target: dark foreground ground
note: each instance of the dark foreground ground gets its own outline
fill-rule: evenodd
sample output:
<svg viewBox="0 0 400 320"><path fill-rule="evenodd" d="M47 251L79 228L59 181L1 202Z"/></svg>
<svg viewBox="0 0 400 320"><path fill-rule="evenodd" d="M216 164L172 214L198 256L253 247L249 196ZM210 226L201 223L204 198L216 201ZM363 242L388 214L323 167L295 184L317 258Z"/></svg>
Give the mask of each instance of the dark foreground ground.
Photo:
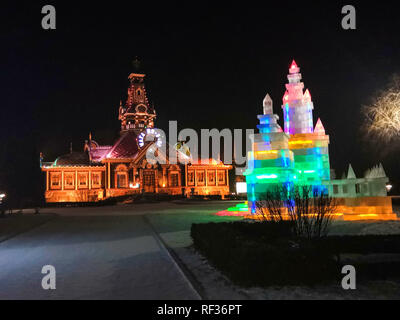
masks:
<svg viewBox="0 0 400 320"><path fill-rule="evenodd" d="M27 212L0 220L0 299L207 299L316 299L399 298L400 286L397 282L381 282L361 287L356 292L344 293L340 286L315 288L289 287L264 289L256 288L238 288L233 285L191 248L190 228L193 223L228 221L239 220L231 217L216 217L214 213L232 206L234 202L209 201L211 202L166 202L150 204L122 205L94 208L54 208L44 209L38 216ZM400 222L336 222L331 230L334 234L400 233ZM41 270L44 265L53 265L56 269L56 290L50 291L43 290L41 286L42 277Z"/></svg>
<svg viewBox="0 0 400 320"><path fill-rule="evenodd" d="M42 210L41 214L37 215L26 213L10 216L0 220L0 299L200 299L198 294L167 250L145 215L157 213L162 214L185 212L196 216L200 211L202 216L208 212L224 208L226 204L219 203L203 205L181 205L169 203L129 206L119 206L95 208L56 208ZM41 271L44 265L53 265L56 270L56 290L47 291L42 289L41 282L44 276ZM175 229L186 229L191 223L186 221L174 224Z"/></svg>

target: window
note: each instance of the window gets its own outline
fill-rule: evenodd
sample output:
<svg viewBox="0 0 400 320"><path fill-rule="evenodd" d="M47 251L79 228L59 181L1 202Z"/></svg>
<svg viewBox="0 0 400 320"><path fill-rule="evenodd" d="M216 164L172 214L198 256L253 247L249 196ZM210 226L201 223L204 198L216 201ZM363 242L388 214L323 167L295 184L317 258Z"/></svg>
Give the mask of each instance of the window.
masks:
<svg viewBox="0 0 400 320"><path fill-rule="evenodd" d="M51 185L51 186L53 189L57 189L61 188L61 183L60 178L61 174L59 173L50 173Z"/></svg>
<svg viewBox="0 0 400 320"><path fill-rule="evenodd" d="M198 171L197 174L197 185L205 185L205 172L203 171Z"/></svg>
<svg viewBox="0 0 400 320"><path fill-rule="evenodd" d="M356 184L355 186L356 192L357 194L361 193L361 188L360 184Z"/></svg>
<svg viewBox="0 0 400 320"><path fill-rule="evenodd" d="M174 173L170 175L170 186L173 187L178 187L179 185L179 175L176 173Z"/></svg>
<svg viewBox="0 0 400 320"><path fill-rule="evenodd" d="M348 192L348 186L347 185L343 185L342 189L343 187L343 194L347 194Z"/></svg>
<svg viewBox="0 0 400 320"><path fill-rule="evenodd" d="M95 188L100 188L101 186L101 173L99 172L94 172L96 173L92 173L92 187Z"/></svg>
<svg viewBox="0 0 400 320"><path fill-rule="evenodd" d="M64 176L64 188L67 189L73 189L75 184L75 173L65 173Z"/></svg>
<svg viewBox="0 0 400 320"><path fill-rule="evenodd" d="M338 185L333 185L333 192L334 194L338 194L339 193L339 189Z"/></svg>
<svg viewBox="0 0 400 320"><path fill-rule="evenodd" d="M194 171L190 170L192 171L188 171L188 185L194 185Z"/></svg>
<svg viewBox="0 0 400 320"><path fill-rule="evenodd" d="M79 188L83 189L88 187L88 174L86 173L78 173L78 184Z"/></svg>
<svg viewBox="0 0 400 320"><path fill-rule="evenodd" d="M221 185L225 184L225 171L219 170L218 173L218 184Z"/></svg>
<svg viewBox="0 0 400 320"><path fill-rule="evenodd" d="M215 185L215 172L213 171L209 171L208 174L208 184L211 185Z"/></svg>

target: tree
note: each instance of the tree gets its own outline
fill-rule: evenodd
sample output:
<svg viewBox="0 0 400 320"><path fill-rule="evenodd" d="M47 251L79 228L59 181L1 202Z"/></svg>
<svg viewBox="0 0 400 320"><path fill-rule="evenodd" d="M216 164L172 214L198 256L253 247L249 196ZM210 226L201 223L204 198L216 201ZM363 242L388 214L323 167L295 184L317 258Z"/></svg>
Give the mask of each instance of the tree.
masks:
<svg viewBox="0 0 400 320"><path fill-rule="evenodd" d="M378 140L382 143L388 144L400 138L400 75L394 75L386 88L378 93L373 99L371 104L363 107L364 123L365 121L364 129L367 137L373 140Z"/></svg>

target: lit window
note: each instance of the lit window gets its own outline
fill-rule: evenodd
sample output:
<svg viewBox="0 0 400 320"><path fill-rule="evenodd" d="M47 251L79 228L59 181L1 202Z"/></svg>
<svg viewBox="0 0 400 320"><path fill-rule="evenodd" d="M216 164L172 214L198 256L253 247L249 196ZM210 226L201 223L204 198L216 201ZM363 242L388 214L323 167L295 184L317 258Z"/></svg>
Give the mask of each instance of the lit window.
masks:
<svg viewBox="0 0 400 320"><path fill-rule="evenodd" d="M218 184L225 184L225 171L218 171Z"/></svg>
<svg viewBox="0 0 400 320"><path fill-rule="evenodd" d="M74 187L75 173L65 173L64 176L64 187L67 189L73 189Z"/></svg>
<svg viewBox="0 0 400 320"><path fill-rule="evenodd" d="M212 185L215 184L215 172L208 172L208 183Z"/></svg>
<svg viewBox="0 0 400 320"><path fill-rule="evenodd" d="M199 171L201 172L197 172L197 184L200 185L204 185L205 183L205 176L204 171Z"/></svg>
<svg viewBox="0 0 400 320"><path fill-rule="evenodd" d="M51 173L50 175L51 183L51 187L55 189L57 189L61 187L60 174L61 173Z"/></svg>
<svg viewBox="0 0 400 320"><path fill-rule="evenodd" d="M87 188L88 186L88 174L86 173L78 173L78 182L79 180L78 184L79 188Z"/></svg>
<svg viewBox="0 0 400 320"><path fill-rule="evenodd" d="M194 185L194 171L188 171L188 184L190 185Z"/></svg>
<svg viewBox="0 0 400 320"><path fill-rule="evenodd" d="M95 172L97 173L92 173L92 187L97 188L101 187L101 173L99 172Z"/></svg>
<svg viewBox="0 0 400 320"><path fill-rule="evenodd" d="M173 173L175 174L171 174L170 177L170 182L171 180L170 185L172 187L178 187L179 185L179 179L178 179L179 177L177 173Z"/></svg>

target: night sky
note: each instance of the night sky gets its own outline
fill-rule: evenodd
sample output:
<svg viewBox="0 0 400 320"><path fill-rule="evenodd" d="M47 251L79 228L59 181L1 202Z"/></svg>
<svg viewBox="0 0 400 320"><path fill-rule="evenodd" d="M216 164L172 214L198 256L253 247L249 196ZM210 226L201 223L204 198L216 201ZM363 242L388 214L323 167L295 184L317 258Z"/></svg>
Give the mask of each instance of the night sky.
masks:
<svg viewBox="0 0 400 320"><path fill-rule="evenodd" d="M39 152L43 152L47 161L53 161L58 156L69 152L71 141L74 150L81 151L89 133L101 144L111 144L119 133L118 108L120 99L125 100L129 73L133 71L132 60L137 56L141 59L147 78L146 85L150 100L155 106L158 115L156 126L167 131L169 120L177 120L180 128L256 128L258 114L262 114L262 99L268 91L274 101L274 111L282 118L281 104L288 69L293 58L300 65L306 87L310 90L314 104L314 121L321 119L331 139L330 150L331 166L340 177L350 161L358 176L374 164L382 162L394 185L400 185L399 149L393 148L385 153L363 139L361 106L369 103L374 94L385 86L393 74L400 72L399 20L397 11L384 1L372 5L367 2L308 1L250 2L185 2L136 1L122 2L28 1L12 1L1 5L1 60L0 182L0 186L20 198L36 198L42 191L42 179L39 167ZM57 31L48 31L41 29L41 7L46 4L55 5L57 12ZM357 10L357 31L346 31L341 28L341 8L346 4L353 4Z"/></svg>

